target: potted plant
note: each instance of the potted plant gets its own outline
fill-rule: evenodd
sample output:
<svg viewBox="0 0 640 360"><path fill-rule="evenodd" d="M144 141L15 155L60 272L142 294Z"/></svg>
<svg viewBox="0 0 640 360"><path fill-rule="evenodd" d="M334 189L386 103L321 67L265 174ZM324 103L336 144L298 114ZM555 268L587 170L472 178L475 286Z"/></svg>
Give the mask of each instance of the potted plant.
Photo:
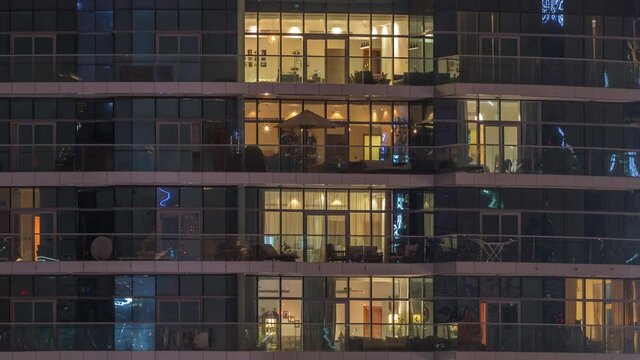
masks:
<svg viewBox="0 0 640 360"><path fill-rule="evenodd" d="M298 255L294 248L293 248L288 244L284 241L281 248L280 258L281 260L286 261L295 261L298 257Z"/></svg>

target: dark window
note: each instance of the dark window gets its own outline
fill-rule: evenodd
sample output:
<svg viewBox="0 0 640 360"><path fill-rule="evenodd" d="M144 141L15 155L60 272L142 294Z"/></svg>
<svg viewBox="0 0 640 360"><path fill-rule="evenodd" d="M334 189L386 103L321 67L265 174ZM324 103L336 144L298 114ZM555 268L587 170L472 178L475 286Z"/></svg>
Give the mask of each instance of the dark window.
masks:
<svg viewBox="0 0 640 360"><path fill-rule="evenodd" d="M55 296L57 291L57 282L55 276L36 276L34 280L34 296Z"/></svg>
<svg viewBox="0 0 640 360"><path fill-rule="evenodd" d="M461 297L478 297L478 277L457 277L457 295Z"/></svg>
<svg viewBox="0 0 640 360"><path fill-rule="evenodd" d="M500 282L498 277L479 277L479 283L480 297L500 297Z"/></svg>
<svg viewBox="0 0 640 360"><path fill-rule="evenodd" d="M500 297L508 297L515 298L521 296L520 283L520 277L501 277L500 280Z"/></svg>
<svg viewBox="0 0 640 360"><path fill-rule="evenodd" d="M180 295L193 296L198 296L202 295L202 276L192 275L188 276L180 276Z"/></svg>
<svg viewBox="0 0 640 360"><path fill-rule="evenodd" d="M33 296L33 276L13 276L11 280L11 287L13 296Z"/></svg>
<svg viewBox="0 0 640 360"><path fill-rule="evenodd" d="M456 296L456 290L457 286L456 277L443 276L434 278L435 285L434 283L434 296L439 297L443 297Z"/></svg>
<svg viewBox="0 0 640 360"><path fill-rule="evenodd" d="M320 299L325 297L325 279L321 277L306 277L303 279L304 283L304 297L307 298L320 298Z"/></svg>
<svg viewBox="0 0 640 360"><path fill-rule="evenodd" d="M180 290L179 283L179 277L176 275L166 275L164 276L157 276L156 286L157 288L156 292L158 296L178 295Z"/></svg>

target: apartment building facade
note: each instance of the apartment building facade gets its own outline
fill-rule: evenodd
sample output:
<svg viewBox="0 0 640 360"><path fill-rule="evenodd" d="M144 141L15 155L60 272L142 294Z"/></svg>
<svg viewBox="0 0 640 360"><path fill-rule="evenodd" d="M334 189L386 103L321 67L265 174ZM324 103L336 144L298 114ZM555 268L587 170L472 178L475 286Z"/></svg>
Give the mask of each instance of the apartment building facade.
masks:
<svg viewBox="0 0 640 360"><path fill-rule="evenodd" d="M240 359L347 358L493 359L498 358L632 358L640 354L640 181L640 1L636 0L129 0L7 0L0 3L0 352L0 358L202 359L223 357Z"/></svg>

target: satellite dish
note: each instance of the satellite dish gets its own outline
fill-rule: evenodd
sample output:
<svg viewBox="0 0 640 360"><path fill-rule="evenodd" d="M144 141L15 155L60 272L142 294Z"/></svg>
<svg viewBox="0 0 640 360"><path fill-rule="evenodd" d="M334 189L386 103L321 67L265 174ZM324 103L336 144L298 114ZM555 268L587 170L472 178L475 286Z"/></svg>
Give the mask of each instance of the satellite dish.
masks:
<svg viewBox="0 0 640 360"><path fill-rule="evenodd" d="M111 239L105 236L98 236L92 241L91 248L91 253L94 259L99 260L108 260L111 256L113 249L113 245Z"/></svg>

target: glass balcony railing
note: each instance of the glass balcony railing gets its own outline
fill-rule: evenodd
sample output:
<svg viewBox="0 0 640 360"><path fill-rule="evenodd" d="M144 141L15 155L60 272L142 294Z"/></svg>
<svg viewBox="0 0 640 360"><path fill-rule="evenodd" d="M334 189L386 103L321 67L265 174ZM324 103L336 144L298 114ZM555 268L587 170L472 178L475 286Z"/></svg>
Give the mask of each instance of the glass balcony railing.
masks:
<svg viewBox="0 0 640 360"><path fill-rule="evenodd" d="M425 253L428 254L425 260L429 262L445 262L456 261L546 263L587 264L607 264L640 265L640 241L635 239L579 236L527 235L451 234L431 238L426 241ZM549 231L549 223L536 224L539 228L535 232Z"/></svg>
<svg viewBox="0 0 640 360"><path fill-rule="evenodd" d="M140 261L259 261L297 262L396 263L479 262L506 262L640 265L640 240L628 238L613 238L578 236L454 234L431 237L423 236L388 236L308 235L297 234L277 235L233 234L97 233L42 233L0 234L0 261L88 261L93 260Z"/></svg>
<svg viewBox="0 0 640 360"><path fill-rule="evenodd" d="M640 177L640 151L633 149L595 148L563 146L507 145L453 145L435 148L434 163L436 173L453 171L460 172L490 173L532 174L567 175Z"/></svg>
<svg viewBox="0 0 640 360"><path fill-rule="evenodd" d="M68 145L0 145L0 172L151 171L192 172L252 172L305 173L373 173L396 174L434 174L452 172L569 175L629 177L640 177L640 150L622 149L562 147L558 146L454 145L435 147L426 147L399 145L379 146L342 146L320 145L310 146L288 145L131 145L97 144L89 145L72 144Z"/></svg>
<svg viewBox="0 0 640 360"><path fill-rule="evenodd" d="M573 353L615 353L640 354L640 328L635 326L496 323L465 322L440 324L376 323L336 323L318 324L297 322L289 323L275 321L262 323L183 323L179 324L149 323L68 323L8 324L0 326L0 351L61 351L84 350L148 351L268 351L377 352L472 351L552 352Z"/></svg>
<svg viewBox="0 0 640 360"><path fill-rule="evenodd" d="M606 88L640 89L640 62L611 60L467 55L456 55L434 59L416 58L390 58L368 59L376 62L393 63L400 69L391 74L373 71L363 66L363 58L355 57L253 55L154 54L107 54L101 55L63 54L38 54L34 55L0 55L0 82L235 82L240 81L245 82L335 84L408 85L420 86L453 83L487 83L574 86ZM323 70L308 71L309 66ZM323 74L331 68L332 74Z"/></svg>
<svg viewBox="0 0 640 360"><path fill-rule="evenodd" d="M640 89L640 63L636 62L604 60L524 57L462 55L455 55L434 60L436 69L435 84L458 83L487 83L574 86L606 88Z"/></svg>
<svg viewBox="0 0 640 360"><path fill-rule="evenodd" d="M382 63L394 63L400 70L393 74L370 71L362 65L369 58L317 56L287 56L265 55L256 56L232 55L174 54L115 54L93 55L71 54L37 54L33 55L0 55L0 82L200 82L248 82L358 84L401 85L432 85L433 71L423 71L434 67L432 59L414 58L381 58L372 60ZM323 71L331 69L332 74L318 75L318 67ZM306 70L312 66L316 71Z"/></svg>

